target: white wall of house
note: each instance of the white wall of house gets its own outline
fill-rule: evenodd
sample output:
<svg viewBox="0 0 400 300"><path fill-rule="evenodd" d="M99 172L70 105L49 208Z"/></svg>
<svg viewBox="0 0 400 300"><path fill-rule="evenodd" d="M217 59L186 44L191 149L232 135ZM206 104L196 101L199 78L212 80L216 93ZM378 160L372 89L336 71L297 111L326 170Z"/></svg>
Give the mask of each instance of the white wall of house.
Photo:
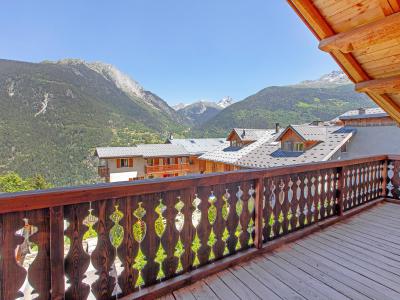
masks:
<svg viewBox="0 0 400 300"><path fill-rule="evenodd" d="M146 162L144 158L140 157L134 157L133 160L133 167L125 167L117 168L117 159L108 159L107 162L110 174L110 182L127 181L131 178L134 178L141 177L145 176L145 166Z"/></svg>

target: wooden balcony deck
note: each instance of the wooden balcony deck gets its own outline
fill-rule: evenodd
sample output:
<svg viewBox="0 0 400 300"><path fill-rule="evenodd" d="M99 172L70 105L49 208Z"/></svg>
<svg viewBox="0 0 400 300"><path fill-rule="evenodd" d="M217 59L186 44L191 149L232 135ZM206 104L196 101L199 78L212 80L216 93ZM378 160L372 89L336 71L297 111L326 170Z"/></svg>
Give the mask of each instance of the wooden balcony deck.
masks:
<svg viewBox="0 0 400 300"><path fill-rule="evenodd" d="M400 204L383 203L366 211L295 242L277 249L270 254L266 254L206 278L192 285L176 291L160 299L273 299L400 299Z"/></svg>

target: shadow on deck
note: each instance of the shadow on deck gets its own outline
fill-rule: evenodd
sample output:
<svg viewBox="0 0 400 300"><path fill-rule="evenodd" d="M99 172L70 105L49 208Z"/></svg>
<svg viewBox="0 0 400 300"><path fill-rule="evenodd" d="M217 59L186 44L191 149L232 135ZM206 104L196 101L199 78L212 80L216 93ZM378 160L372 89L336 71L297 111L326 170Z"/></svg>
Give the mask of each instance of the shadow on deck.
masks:
<svg viewBox="0 0 400 300"><path fill-rule="evenodd" d="M383 203L351 218L279 248L272 252L255 258L248 262L242 263L169 294L159 299L317 299L400 299L400 205L391 203Z"/></svg>

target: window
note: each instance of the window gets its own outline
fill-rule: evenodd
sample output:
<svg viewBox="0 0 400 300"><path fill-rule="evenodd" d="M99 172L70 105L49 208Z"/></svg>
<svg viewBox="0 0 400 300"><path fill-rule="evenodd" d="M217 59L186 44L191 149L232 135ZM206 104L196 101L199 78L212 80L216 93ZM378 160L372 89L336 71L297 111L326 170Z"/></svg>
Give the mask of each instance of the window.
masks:
<svg viewBox="0 0 400 300"><path fill-rule="evenodd" d="M342 153L346 153L347 151L347 144L346 142L343 146L342 144L341 151Z"/></svg>
<svg viewBox="0 0 400 300"><path fill-rule="evenodd" d="M150 166L154 166L154 159L147 159L147 165Z"/></svg>
<svg viewBox="0 0 400 300"><path fill-rule="evenodd" d="M304 150L304 144L302 143L295 143L294 151L299 152L303 152Z"/></svg>
<svg viewBox="0 0 400 300"><path fill-rule="evenodd" d="M187 158L186 157L182 157L180 163L182 164L186 164L187 162Z"/></svg>
<svg viewBox="0 0 400 300"><path fill-rule="evenodd" d="M288 151L292 151L293 147L293 143L290 141L285 141L283 145L283 150Z"/></svg>
<svg viewBox="0 0 400 300"><path fill-rule="evenodd" d="M168 158L168 164L171 165L175 164L175 159L173 158Z"/></svg>
<svg viewBox="0 0 400 300"><path fill-rule="evenodd" d="M121 168L124 168L129 167L129 159L120 159L120 164Z"/></svg>

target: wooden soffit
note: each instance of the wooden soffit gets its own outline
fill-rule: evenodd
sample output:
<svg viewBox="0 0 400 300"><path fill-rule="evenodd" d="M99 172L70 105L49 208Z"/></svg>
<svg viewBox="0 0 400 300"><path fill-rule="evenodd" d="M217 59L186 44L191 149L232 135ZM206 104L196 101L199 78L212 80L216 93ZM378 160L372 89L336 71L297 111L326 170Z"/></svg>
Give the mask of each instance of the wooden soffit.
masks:
<svg viewBox="0 0 400 300"><path fill-rule="evenodd" d="M342 69L356 85L356 91L365 93L389 114L396 122L400 124L400 0L287 0L291 6L320 42L319 47L322 51L329 52Z"/></svg>

